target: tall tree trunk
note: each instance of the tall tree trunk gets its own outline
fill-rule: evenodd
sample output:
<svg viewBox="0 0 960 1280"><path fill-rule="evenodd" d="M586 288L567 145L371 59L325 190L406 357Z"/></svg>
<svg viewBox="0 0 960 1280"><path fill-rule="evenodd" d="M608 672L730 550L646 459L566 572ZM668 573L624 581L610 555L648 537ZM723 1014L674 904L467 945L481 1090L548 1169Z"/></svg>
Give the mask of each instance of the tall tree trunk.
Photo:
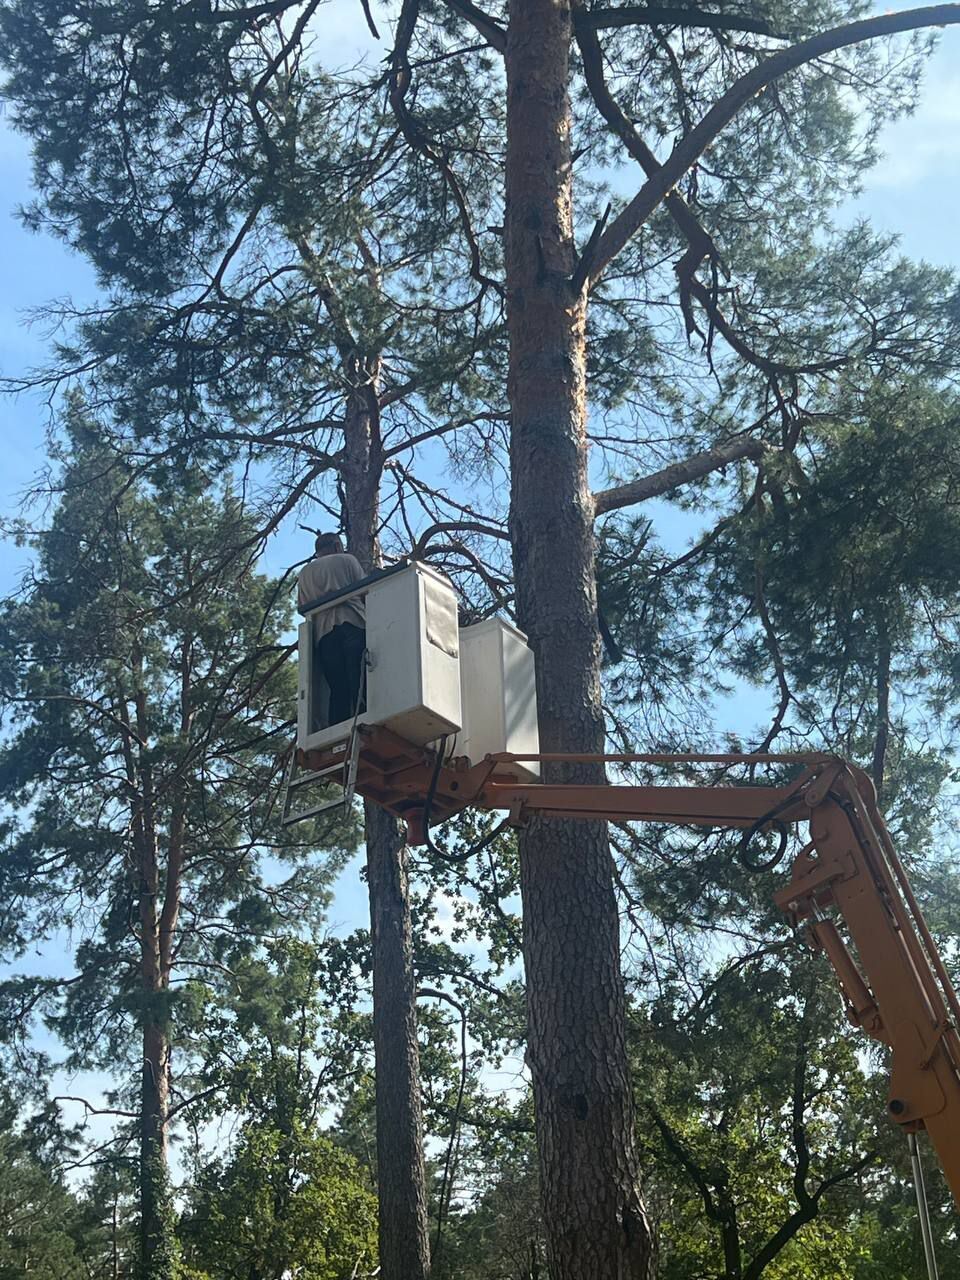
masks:
<svg viewBox="0 0 960 1280"><path fill-rule="evenodd" d="M170 1048L167 1007L168 984L164 966L161 936L160 879L154 790L151 765L141 755L139 767L140 795L133 817L133 841L138 860L142 1042L139 1186L140 1218L139 1280L174 1280L176 1269L176 1246L168 1165L167 1128L170 1088ZM137 730L142 744L150 740L146 696L141 688L135 697Z"/></svg>
<svg viewBox="0 0 960 1280"><path fill-rule="evenodd" d="M365 834L372 945L374 1046L375 1051L380 1268L382 1280L427 1280L430 1262L416 1014L416 998L406 852L397 821L369 801L365 805ZM377 367L365 364L354 371L354 387L347 404L342 472L348 548L369 571L381 564L378 541L379 493L383 464L376 393Z"/></svg>
<svg viewBox="0 0 960 1280"><path fill-rule="evenodd" d="M172 1196L169 1179L167 1139L167 1116L169 1108L169 1042L164 1027L159 1020L148 1014L143 1030L143 1065L140 1126L140 1280L174 1280L176 1264Z"/></svg>
<svg viewBox="0 0 960 1280"><path fill-rule="evenodd" d="M156 905L159 881L153 824L147 820L140 830L140 932L142 999L142 1079L141 1083L139 1196L140 1200L140 1280L174 1280L176 1254L173 1232L173 1208L169 1180L167 1137L170 1079L170 1049L166 1012L166 989L160 962L160 932Z"/></svg>
<svg viewBox="0 0 960 1280"><path fill-rule="evenodd" d="M373 1011L375 1055L380 1261L382 1280L421 1280L429 1274L430 1265L416 1016L416 988L413 965L406 850L396 820L372 804L365 805L367 860L373 954Z"/></svg>
<svg viewBox="0 0 960 1280"><path fill-rule="evenodd" d="M507 99L507 198L505 230L510 366L512 492L510 521L519 617L536 655L541 744L544 751L601 752L604 744L594 572L593 503L587 480L585 349L586 300L570 283L575 255L572 224L571 115L568 91L571 15L567 0L512 0L506 51ZM533 1083L548 1265L553 1280L640 1280L655 1273L653 1237L641 1200L625 1039L624 995L619 960L619 924L605 824L536 820L520 837L528 1025L528 1055ZM554 780L603 782L601 767L549 768Z"/></svg>

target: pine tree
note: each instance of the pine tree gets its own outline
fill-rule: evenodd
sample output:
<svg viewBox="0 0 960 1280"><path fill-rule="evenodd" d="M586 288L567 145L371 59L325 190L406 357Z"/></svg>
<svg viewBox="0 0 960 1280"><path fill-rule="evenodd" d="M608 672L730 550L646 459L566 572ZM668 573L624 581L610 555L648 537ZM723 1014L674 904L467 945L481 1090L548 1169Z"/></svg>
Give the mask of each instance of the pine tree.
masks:
<svg viewBox="0 0 960 1280"><path fill-rule="evenodd" d="M63 496L48 528L28 534L37 563L21 596L5 603L3 618L3 693L10 729L0 760L0 790L16 817L6 833L3 884L7 913L2 945L14 959L39 942L73 944L76 973L61 979L35 978L27 971L2 984L3 1013L27 1049L31 1022L39 1014L70 1048L69 1063L115 1072L117 1091L105 1109L134 1122L139 1151L140 1274L143 1280L168 1280L176 1274L176 1244L167 1152L172 1124L205 1096L188 1090L194 1063L187 1051L178 1072L174 1052L191 1034L216 975L278 930L297 932L320 920L331 878L357 839L349 819L290 838L279 826L280 772L295 688L281 607L264 623L278 586L249 568L250 525L236 496L209 491L203 473L137 476L115 454L81 406L73 405L67 424L70 444L63 460ZM322 861L310 856L318 845L330 851Z"/></svg>
<svg viewBox="0 0 960 1280"><path fill-rule="evenodd" d="M77 1201L53 1169L39 1160L13 1128L11 1115L5 1114L0 1131L0 1277L4 1280L19 1280L28 1275L39 1280L84 1280L87 1275L77 1237L80 1214Z"/></svg>

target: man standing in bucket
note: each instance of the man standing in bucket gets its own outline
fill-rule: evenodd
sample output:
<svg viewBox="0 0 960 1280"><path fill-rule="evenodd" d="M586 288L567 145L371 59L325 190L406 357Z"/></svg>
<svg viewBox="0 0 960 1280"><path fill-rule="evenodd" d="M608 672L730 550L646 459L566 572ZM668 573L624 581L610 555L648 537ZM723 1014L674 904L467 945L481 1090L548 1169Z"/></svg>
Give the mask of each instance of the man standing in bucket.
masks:
<svg viewBox="0 0 960 1280"><path fill-rule="evenodd" d="M363 657L366 639L364 605L362 599L355 597L312 614L315 671L323 673L329 689L329 726L351 720L356 713L360 697ZM326 595L346 588L366 576L359 562L353 555L344 552L339 535L323 532L316 537L315 557L301 569L298 581L298 607L300 611Z"/></svg>

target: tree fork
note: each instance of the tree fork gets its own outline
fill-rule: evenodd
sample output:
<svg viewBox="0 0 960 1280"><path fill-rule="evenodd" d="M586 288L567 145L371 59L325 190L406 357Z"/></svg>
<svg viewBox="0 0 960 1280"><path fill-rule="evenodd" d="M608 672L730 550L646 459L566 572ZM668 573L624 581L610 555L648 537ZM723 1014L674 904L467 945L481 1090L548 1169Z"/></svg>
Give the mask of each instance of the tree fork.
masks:
<svg viewBox="0 0 960 1280"><path fill-rule="evenodd" d="M544 751L599 752L603 747L593 540L594 501L587 482L585 351L586 291L571 284L575 260L572 218L570 72L571 13L567 0L513 0L506 43L507 135L505 242L510 365L512 491L510 523L520 620L536 654L541 746ZM528 1057L533 1080L541 1185L550 1274L557 1280L607 1280L652 1277L655 1262L652 1232L640 1197L631 1089L625 1044L625 1003L619 959L619 925L605 825L536 820L520 836L528 1026ZM604 778L598 766L547 767L550 780L597 782Z"/></svg>

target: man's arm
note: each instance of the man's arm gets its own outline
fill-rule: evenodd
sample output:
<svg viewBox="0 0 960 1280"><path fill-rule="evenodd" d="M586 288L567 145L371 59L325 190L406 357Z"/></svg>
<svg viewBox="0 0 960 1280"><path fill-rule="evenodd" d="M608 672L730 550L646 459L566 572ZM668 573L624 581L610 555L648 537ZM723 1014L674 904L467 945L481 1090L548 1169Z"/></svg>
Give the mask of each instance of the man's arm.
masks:
<svg viewBox="0 0 960 1280"><path fill-rule="evenodd" d="M310 564L308 563L301 571L298 577L297 602L298 610L302 611L303 607L316 593L312 592L309 580L311 576L310 571Z"/></svg>

